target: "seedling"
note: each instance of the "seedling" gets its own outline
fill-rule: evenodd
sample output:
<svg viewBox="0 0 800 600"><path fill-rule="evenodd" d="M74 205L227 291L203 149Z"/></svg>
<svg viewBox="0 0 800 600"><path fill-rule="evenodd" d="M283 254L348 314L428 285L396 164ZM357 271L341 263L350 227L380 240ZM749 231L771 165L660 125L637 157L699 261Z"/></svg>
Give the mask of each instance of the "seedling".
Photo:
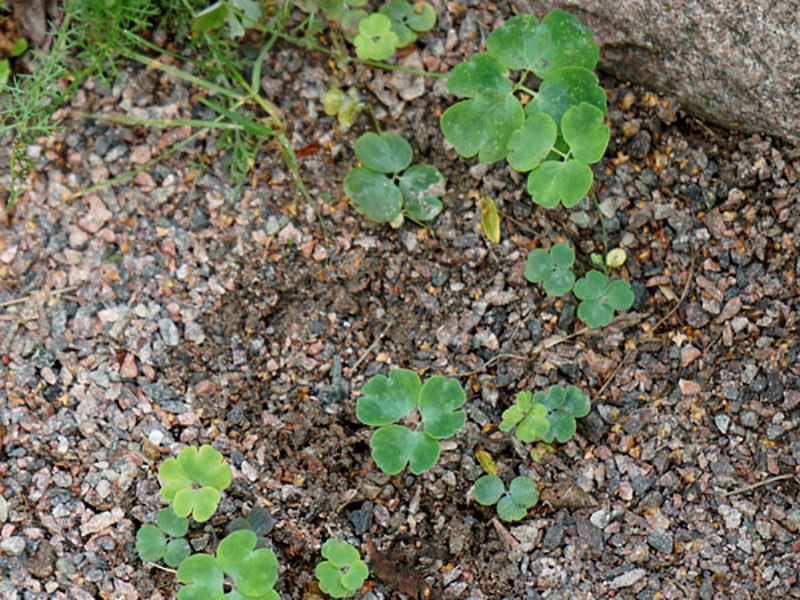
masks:
<svg viewBox="0 0 800 600"><path fill-rule="evenodd" d="M395 49L399 44L399 39L397 35L392 29L392 21L385 14L374 13L362 19L358 25L358 33L353 41L358 58L365 60L384 60L393 54Z"/></svg>
<svg viewBox="0 0 800 600"><path fill-rule="evenodd" d="M526 278L533 283L542 283L546 293L552 297L559 297L569 292L572 288L575 281L575 277L571 269L575 259L575 254L571 247L563 242L554 245L549 252L542 249L536 249L528 254L525 271Z"/></svg>
<svg viewBox="0 0 800 600"><path fill-rule="evenodd" d="M158 475L162 482L161 495L164 499L171 503L177 516L186 517L191 514L196 522L205 522L213 515L221 498L220 492L231 484L231 470L220 453L207 444L198 449L190 446L182 449L177 458L166 459L159 468Z"/></svg>
<svg viewBox="0 0 800 600"><path fill-rule="evenodd" d="M515 404L504 411L499 429L504 432L516 427L515 434L518 439L526 444L540 439L548 444L556 440L561 443L567 442L576 433L576 419L586 416L590 409L590 401L576 386L563 387L559 385L553 385L547 393L539 391L533 394L527 391L519 392L515 399Z"/></svg>
<svg viewBox="0 0 800 600"><path fill-rule="evenodd" d="M453 105L441 115L441 129L458 154L465 157L478 156L479 162L490 163L505 158L511 168L521 172L531 171L527 185L534 202L550 209L560 202L567 208L576 205L590 189L594 177L589 165L603 157L611 132L602 120L606 112L606 96L593 72L599 56L598 47L592 39L592 32L567 12L551 11L539 24L533 15L522 15L511 18L487 38L487 52L474 54L470 60L456 65L448 79L447 87L454 95L466 99ZM527 76L532 73L542 80L537 91L526 87ZM522 72L515 84L509 78L509 69ZM530 97L524 108L516 93L524 93Z"/></svg>
<svg viewBox="0 0 800 600"><path fill-rule="evenodd" d="M173 508L165 508L158 513L156 522L158 526L148 525L140 528L136 536L136 549L141 559L146 562L154 562L163 559L168 566L176 568L192 553L184 537L188 530L188 520L175 514ZM168 542L167 536L174 538Z"/></svg>
<svg viewBox="0 0 800 600"><path fill-rule="evenodd" d="M512 522L522 520L527 514L528 509L535 505L539 497L539 491L534 481L529 476L518 476L512 480L507 491L502 479L496 475L484 475L475 482L473 493L475 500L480 504L486 506L497 504L497 514L503 520Z"/></svg>
<svg viewBox="0 0 800 600"><path fill-rule="evenodd" d="M230 598L237 600L280 600L279 594L272 589L277 579L277 560L273 551L266 549L255 549L257 541L254 532L247 530L239 530L228 535L218 545L216 557L206 554L195 554L183 561L178 569L177 579L188 585L180 589L177 595L178 600L221 600ZM229 594L225 594L226 574L230 579L228 586L236 589Z"/></svg>
<svg viewBox="0 0 800 600"><path fill-rule="evenodd" d="M261 548L268 547L268 543L265 536L272 531L275 521L274 519L266 509L259 507L254 507L246 518L238 518L229 523L226 527L227 532L231 532L241 530L250 530L256 535L257 539L256 548Z"/></svg>
<svg viewBox="0 0 800 600"><path fill-rule="evenodd" d="M577 315L579 319L591 327L600 327L608 325L613 318L615 310L620 311L629 309L632 305L635 297L628 282L624 280L610 280L606 274L593 270L575 282L573 292L578 299L582 300L578 307Z"/></svg>
<svg viewBox="0 0 800 600"><path fill-rule="evenodd" d="M318 580L320 589L325 593L335 598L343 598L353 596L361 587L369 576L369 570L365 562L361 560L358 550L349 543L331 538L324 543L321 550L322 555L326 560L319 563L315 569L315 573Z"/></svg>
<svg viewBox="0 0 800 600"><path fill-rule="evenodd" d="M353 168L345 177L344 190L359 212L371 220L380 223L391 223L394 227L402 224L404 215L416 221L430 221L440 213L443 207L440 197L444 194L445 178L435 167L423 164L411 166L413 151L409 143L402 136L392 133L379 133L367 132L358 138L354 146L355 154L364 166Z"/></svg>
<svg viewBox="0 0 800 600"><path fill-rule="evenodd" d="M379 427L370 440L371 454L379 468L386 473L393 475L402 471L408 464L412 473L416 475L427 471L437 462L440 452L439 439L451 437L465 424L466 412L458 410L466 401L466 395L458 381L440 376L430 377L423 386L416 372L405 369L392 369L388 377L379 374L371 378L363 388L363 395L358 399L356 413L362 423ZM395 423L411 414L418 407L422 421L422 428L415 430Z"/></svg>
<svg viewBox="0 0 800 600"><path fill-rule="evenodd" d="M415 42L417 38L417 34L431 30L436 24L436 15L433 7L426 2L418 3L418 8L404 0L393 0L380 8L379 12L387 16L391 21L391 28L398 38L397 47L404 47Z"/></svg>
<svg viewBox="0 0 800 600"><path fill-rule="evenodd" d="M331 88L325 92L322 99L324 112L330 116L336 116L339 123L344 130L348 130L352 125L355 118L360 111L364 109L366 105L359 99L355 89L351 88L346 92L339 88Z"/></svg>

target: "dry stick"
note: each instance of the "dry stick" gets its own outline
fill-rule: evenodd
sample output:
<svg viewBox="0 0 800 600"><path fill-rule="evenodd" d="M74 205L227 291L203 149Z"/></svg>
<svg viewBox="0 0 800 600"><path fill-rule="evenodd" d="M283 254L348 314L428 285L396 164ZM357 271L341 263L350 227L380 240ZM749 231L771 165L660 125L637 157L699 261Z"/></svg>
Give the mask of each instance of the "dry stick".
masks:
<svg viewBox="0 0 800 600"><path fill-rule="evenodd" d="M71 286L52 291L40 290L36 290L21 298L0 303L0 308L3 308L19 304L23 304L36 295L44 292L44 296L47 298L58 295L76 291L77 287Z"/></svg>
<svg viewBox="0 0 800 600"><path fill-rule="evenodd" d="M692 257L687 278L681 295L671 310L659 320L653 329L648 332L645 337L652 337L655 331L675 313L687 296L693 277L696 257L696 253L692 245ZM633 348L628 351L623 358L617 365L614 370L597 393L597 397L601 396L629 358L633 355L640 340L636 340Z"/></svg>
<svg viewBox="0 0 800 600"><path fill-rule="evenodd" d="M734 490L723 493L724 497L735 495L756 489L775 482L794 478L796 474L790 473L771 477L756 483L750 484Z"/></svg>
<svg viewBox="0 0 800 600"><path fill-rule="evenodd" d="M357 361L353 366L349 368L350 376L352 376L355 371L371 352L374 351L377 346L385 335L386 335L393 324L393 322L389 322L384 329L378 336L362 354Z"/></svg>

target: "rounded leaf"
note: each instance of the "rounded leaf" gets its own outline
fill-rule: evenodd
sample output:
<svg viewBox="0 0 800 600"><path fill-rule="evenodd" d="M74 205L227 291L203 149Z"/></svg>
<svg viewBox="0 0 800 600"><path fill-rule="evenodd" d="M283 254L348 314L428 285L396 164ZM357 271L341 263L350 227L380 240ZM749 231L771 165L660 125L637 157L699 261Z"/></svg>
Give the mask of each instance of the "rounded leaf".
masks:
<svg viewBox="0 0 800 600"><path fill-rule="evenodd" d="M550 250L552 261L554 266L566 269L570 268L574 264L575 258L575 251L567 244L562 242L554 245Z"/></svg>
<svg viewBox="0 0 800 600"><path fill-rule="evenodd" d="M439 170L430 165L414 165L407 169L400 177L398 184L403 197L405 212L415 219L421 221L429 221L436 217L441 211L443 207L440 197L444 194L446 180Z"/></svg>
<svg viewBox="0 0 800 600"><path fill-rule="evenodd" d="M357 549L349 543L332 538L329 538L323 545L321 549L322 556L330 561L334 565L338 567L343 567L348 566L356 561L360 560L360 555Z"/></svg>
<svg viewBox="0 0 800 600"><path fill-rule="evenodd" d="M591 300L601 298L606 292L608 284L608 279L605 274L595 270L591 270L576 282L573 290L576 297L582 300Z"/></svg>
<svg viewBox="0 0 800 600"><path fill-rule="evenodd" d="M518 439L526 444L536 439L541 439L545 437L550 427L550 423L547 417L548 413L547 408L541 404L535 403L522 421L518 424L515 432Z"/></svg>
<svg viewBox="0 0 800 600"><path fill-rule="evenodd" d="M225 462L221 453L208 445L203 445L199 449L193 446L189 446L181 450L175 462L170 462L174 459L166 459L159 469L159 479L186 487L194 483L222 490L228 487L231 481L231 467Z"/></svg>
<svg viewBox="0 0 800 600"><path fill-rule="evenodd" d="M536 249L528 253L525 270L525 276L527 280L533 283L537 283L542 281L549 277L553 269L551 254L547 251L542 249Z"/></svg>
<svg viewBox="0 0 800 600"><path fill-rule="evenodd" d="M569 441L576 432L576 420L572 415L562 411L557 411L549 415L550 424L551 426L548 435L550 439L545 439L548 443L554 439L561 443Z"/></svg>
<svg viewBox="0 0 800 600"><path fill-rule="evenodd" d="M529 476L518 476L510 482L508 494L515 503L528 509L537 503L539 496L539 492L535 482Z"/></svg>
<svg viewBox="0 0 800 600"><path fill-rule="evenodd" d="M547 14L539 25L532 40L528 45L529 51L534 58L531 68L538 77L545 79L554 72L563 67L573 66L582 67L591 71L596 66L599 56L599 47L593 40L593 35L592 31L571 14L561 10L553 10Z"/></svg>
<svg viewBox="0 0 800 600"><path fill-rule="evenodd" d="M18 37L15 41L8 53L9 57L17 57L23 54L28 48L28 40L24 37Z"/></svg>
<svg viewBox="0 0 800 600"><path fill-rule="evenodd" d="M402 171L410 165L413 158L413 151L411 146L402 136L392 133L385 133L377 134L373 132L367 132L360 136L354 144L354 152L361 163L367 168L380 173L394 173Z"/></svg>
<svg viewBox="0 0 800 600"><path fill-rule="evenodd" d="M348 571L341 577L341 581L344 587L345 587L353 592L357 591L365 582L369 575L369 570L365 562L361 560L357 560L350 564Z"/></svg>
<svg viewBox="0 0 800 600"><path fill-rule="evenodd" d="M508 495L504 495L499 501L497 505L497 511L498 515L502 520L510 522L522 520L527 514L527 509L524 507L515 503Z"/></svg>
<svg viewBox="0 0 800 600"><path fill-rule="evenodd" d="M498 97L481 96L455 104L447 109L441 116L440 125L444 135L462 157L469 158L477 154L480 162L488 164L504 158L507 152L508 141L514 131L522 125L524 117L522 106L517 98L510 94Z"/></svg>
<svg viewBox="0 0 800 600"><path fill-rule="evenodd" d="M358 25L359 33L353 40L357 56L363 60L383 60L392 55L399 42L398 36L392 29L391 20L385 15L378 13L374 13L360 20Z"/></svg>
<svg viewBox="0 0 800 600"><path fill-rule="evenodd" d="M562 409L576 418L580 418L586 416L590 411L590 402L588 398L580 389L573 385L567 386L567 393L565 402Z"/></svg>
<svg viewBox="0 0 800 600"><path fill-rule="evenodd" d="M135 546L141 560L147 562L154 562L159 560L163 557L166 546L166 537L158 527L151 525L146 525L139 529L136 535L136 544Z"/></svg>
<svg viewBox="0 0 800 600"><path fill-rule="evenodd" d="M565 162L557 161L546 161L530 173L528 180L528 189L532 196L534 202L546 208L554 208L560 200L566 208L570 208L578 204L591 188L593 174L589 166L575 160L569 160Z"/></svg>
<svg viewBox="0 0 800 600"><path fill-rule="evenodd" d="M516 425L522 420L526 413L520 409L520 407L516 405L512 405L502 413L502 420L498 427L500 431L508 431Z"/></svg>
<svg viewBox="0 0 800 600"><path fill-rule="evenodd" d="M511 168L518 171L528 171L536 167L540 162L546 158L552 149L557 137L557 125L547 113L538 113L524 120L522 127L513 132L507 144L508 151L506 159Z"/></svg>
<svg viewBox="0 0 800 600"><path fill-rule="evenodd" d="M460 63L454 67L447 81L447 87L450 92L459 97L475 98L481 96L497 100L510 95L512 91L512 85L508 78L508 71L498 60L486 53L474 53L469 61Z"/></svg>
<svg viewBox="0 0 800 600"><path fill-rule="evenodd" d="M559 297L567 293L571 290L575 280L575 277L571 270L559 268L553 270L550 276L543 281L543 286L548 296L553 297Z"/></svg>
<svg viewBox="0 0 800 600"><path fill-rule="evenodd" d="M370 14L359 8L351 8L341 17L340 26L345 37L349 42L353 43L355 38L359 32L359 22Z"/></svg>
<svg viewBox="0 0 800 600"><path fill-rule="evenodd" d="M387 176L362 167L357 167L350 170L345 178L343 185L345 193L356 208L358 212L374 222L383 223L390 222L400 216L403 203L402 195L398 187Z"/></svg>
<svg viewBox="0 0 800 600"><path fill-rule="evenodd" d="M532 69L536 58L536 50L532 46L537 28L537 21L534 15L519 15L509 19L500 27L494 30L489 36L486 43L488 52L507 68L517 70Z"/></svg>
<svg viewBox="0 0 800 600"><path fill-rule="evenodd" d="M179 567L182 562L191 555L191 550L187 541L183 538L181 538L172 540L167 544L164 555L164 562L169 566L173 568Z"/></svg>
<svg viewBox="0 0 800 600"><path fill-rule="evenodd" d="M476 501L480 504L486 506L492 505L498 502L498 501L505 491L505 487L501 478L496 475L484 475L475 482L473 490L473 495Z"/></svg>
<svg viewBox="0 0 800 600"><path fill-rule="evenodd" d="M630 308L634 301L635 297L628 282L623 280L613 280L608 284L606 292L606 297L610 306L617 311L626 310Z"/></svg>
<svg viewBox="0 0 800 600"><path fill-rule="evenodd" d="M362 423L375 426L388 425L408 415L417 405L422 387L421 380L415 372L407 369L394 369L389 372L389 377L379 374L372 377L362 388L363 395L357 401L356 413L357 417Z"/></svg>
<svg viewBox="0 0 800 600"><path fill-rule="evenodd" d="M325 593L334 598L343 598L352 595L350 590L343 585L341 569L337 567L328 561L323 561L316 566L315 570L315 574L318 580L320 589Z"/></svg>
<svg viewBox="0 0 800 600"><path fill-rule="evenodd" d="M604 112L597 107L582 101L579 105L570 108L564 113L561 124L563 138L569 145L573 157L581 162L592 163L599 161L605 153L610 137L610 128L603 123Z"/></svg>
<svg viewBox="0 0 800 600"><path fill-rule="evenodd" d="M386 473L392 475L400 473L408 463L412 474L419 474L428 470L438 461L440 450L438 442L433 438L423 432L414 432L402 426L396 425L388 425L378 429L373 435L370 441L371 455L380 469Z"/></svg>
<svg viewBox="0 0 800 600"><path fill-rule="evenodd" d="M554 410L562 407L567 397L567 393L563 386L557 385L552 385L547 394L542 398L541 403L543 405L549 410Z"/></svg>
<svg viewBox="0 0 800 600"><path fill-rule="evenodd" d="M273 550L263 549L254 550L257 542L256 534L249 530L238 530L227 535L219 544L217 551L217 560L219 565L233 580L238 590L245 596L261 596L277 582L277 560Z"/></svg>
<svg viewBox="0 0 800 600"><path fill-rule="evenodd" d="M422 416L425 433L435 438L440 439L452 436L464 425L466 418L466 412L457 410L467 401L465 391L456 379L448 379L442 376L431 376L422 387L419 403L419 409Z"/></svg>
<svg viewBox="0 0 800 600"><path fill-rule="evenodd" d="M179 582L190 584L180 589L177 596L178 600L222 600L224 596L223 584L224 580L224 574L215 558L207 554L194 554L183 561L178 569L177 576Z"/></svg>
<svg viewBox="0 0 800 600"><path fill-rule="evenodd" d="M181 517L176 514L172 508L166 508L159 511L156 520L158 527L165 533L173 537L180 537L185 535L188 530L188 521L185 517Z"/></svg>
<svg viewBox="0 0 800 600"><path fill-rule="evenodd" d="M391 21L392 30L398 37L397 47L403 47L413 43L416 39L416 34L407 26L406 19L409 14L413 14L414 10L412 6L404 0L392 0L380 8L379 12L387 16Z"/></svg>
<svg viewBox="0 0 800 600"><path fill-rule="evenodd" d="M569 108L585 102L598 108L605 114L607 101L605 91L600 87L597 77L590 71L581 67L564 67L553 72L540 85L536 98L527 104L525 108L526 114L530 116L542 112L549 114L557 125L561 125L563 116Z"/></svg>
<svg viewBox="0 0 800 600"><path fill-rule="evenodd" d="M580 320L591 327L605 327L613 320L613 309L607 304L597 299L583 300L578 306L577 315Z"/></svg>
<svg viewBox="0 0 800 600"><path fill-rule="evenodd" d="M325 114L329 116L336 116L345 98L345 92L339 88L329 88L323 95L322 101Z"/></svg>

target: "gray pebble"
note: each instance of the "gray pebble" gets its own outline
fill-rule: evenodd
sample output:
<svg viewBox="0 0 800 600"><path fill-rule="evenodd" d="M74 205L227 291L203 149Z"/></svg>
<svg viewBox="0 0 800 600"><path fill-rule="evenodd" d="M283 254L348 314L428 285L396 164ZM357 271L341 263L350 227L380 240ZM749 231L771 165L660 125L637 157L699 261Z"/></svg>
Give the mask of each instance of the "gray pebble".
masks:
<svg viewBox="0 0 800 600"><path fill-rule="evenodd" d="M786 525L789 530L795 532L800 530L800 509L794 508L788 512L786 516Z"/></svg>
<svg viewBox="0 0 800 600"><path fill-rule="evenodd" d="M544 537L542 545L544 550L553 550L561 545L565 531L564 525L560 524L555 524L547 529L547 531Z"/></svg>
<svg viewBox="0 0 800 600"><path fill-rule="evenodd" d="M746 411L741 415L740 420L741 424L746 427L753 428L757 427L759 422L759 418L758 414L753 411Z"/></svg>
<svg viewBox="0 0 800 600"><path fill-rule="evenodd" d="M8 504L6 499L2 496L0 496L0 524L6 521L8 517Z"/></svg>
<svg viewBox="0 0 800 600"><path fill-rule="evenodd" d="M729 428L730 422L730 417L725 414L719 414L714 416L714 421L717 427L722 434L727 434Z"/></svg>
<svg viewBox="0 0 800 600"><path fill-rule="evenodd" d="M188 341L195 344L201 344L205 340L205 336L202 327L196 322L192 321L185 324L185 336Z"/></svg>
<svg viewBox="0 0 800 600"><path fill-rule="evenodd" d="M179 341L179 332L174 322L168 318L161 318L158 322L159 330L165 345L174 347L178 345Z"/></svg>
<svg viewBox="0 0 800 600"><path fill-rule="evenodd" d="M649 534L647 540L649 545L658 551L667 554L671 554L674 548L673 535L668 530L660 529L656 529Z"/></svg>
<svg viewBox="0 0 800 600"><path fill-rule="evenodd" d="M11 556L17 556L22 554L25 549L25 539L20 536L12 536L0 542L0 550Z"/></svg>

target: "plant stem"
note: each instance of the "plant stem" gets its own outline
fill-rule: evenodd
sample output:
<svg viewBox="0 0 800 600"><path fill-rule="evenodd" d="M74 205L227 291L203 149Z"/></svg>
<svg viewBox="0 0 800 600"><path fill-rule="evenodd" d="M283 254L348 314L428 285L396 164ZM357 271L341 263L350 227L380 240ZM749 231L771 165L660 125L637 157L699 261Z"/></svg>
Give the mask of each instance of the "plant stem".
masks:
<svg viewBox="0 0 800 600"><path fill-rule="evenodd" d="M531 98L536 98L537 94L537 92L523 85L519 85L514 89L519 90L520 90L531 96L533 97Z"/></svg>
<svg viewBox="0 0 800 600"><path fill-rule="evenodd" d="M607 233L603 214L597 197L593 188L592 187L590 194L596 209L598 213L602 231L603 249L603 269L607 277L608 274L608 267L607 262L608 248Z"/></svg>

